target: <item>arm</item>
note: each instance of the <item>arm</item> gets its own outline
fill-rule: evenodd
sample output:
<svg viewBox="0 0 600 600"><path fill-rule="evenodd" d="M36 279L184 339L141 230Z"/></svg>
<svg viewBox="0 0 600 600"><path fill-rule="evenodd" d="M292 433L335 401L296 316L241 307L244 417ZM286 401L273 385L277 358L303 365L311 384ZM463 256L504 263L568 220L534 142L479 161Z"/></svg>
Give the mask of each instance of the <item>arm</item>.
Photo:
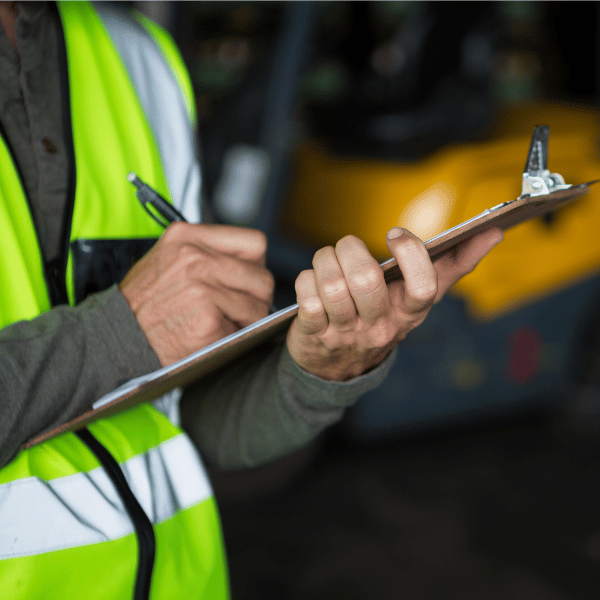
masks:
<svg viewBox="0 0 600 600"><path fill-rule="evenodd" d="M164 342L161 353L162 364L168 363L267 314L273 284L270 273L247 257L257 255L264 264L264 236L258 232L245 232L237 228L185 225L183 232L193 231L204 243L181 235L182 228L174 228L165 233L155 248L136 264L122 285L137 275L138 294L129 297L145 327L143 331L122 294L117 287L91 296L76 307L60 306L30 321L23 321L4 328L0 333L0 464L4 465L16 452L22 443L37 433L60 424L90 409L94 400L130 379L159 368L161 363L149 340ZM209 281L205 286L184 285L187 277L206 275ZM264 299L255 305L250 296L256 287L265 289ZM224 290L219 277L221 273L232 288ZM235 289L243 286L249 297ZM210 302L203 304L203 297L208 295ZM156 290L157 278L162 288ZM198 273L193 273L195 260ZM176 346L176 354L170 352Z"/></svg>
<svg viewBox="0 0 600 600"><path fill-rule="evenodd" d="M89 409L94 400L131 378L159 368L159 362L119 290L115 287L93 295L76 307L60 306L30 321L22 321L6 327L0 331L0 458L0 466L6 464L24 442L35 434L64 422Z"/></svg>
<svg viewBox="0 0 600 600"><path fill-rule="evenodd" d="M386 287L381 268L359 240L348 236L334 248L326 248L315 254L314 269L301 274L296 283L300 310L288 333L286 345L264 350L260 355L255 353L187 388L182 401L182 423L208 459L218 468L252 467L300 446L341 417L344 408L381 382L393 360L392 348L423 320L432 306L458 278L472 270L480 259L503 238L500 230L493 230L465 242L457 252L432 264L422 242L405 230L400 237L389 236L388 245L403 272L404 280ZM222 226L179 225L169 228L172 232L126 278L120 287L163 364L167 364L267 314L273 283L264 267L264 239L255 231Z"/></svg>
<svg viewBox="0 0 600 600"><path fill-rule="evenodd" d="M205 459L214 467L221 470L231 470L253 467L266 463L306 445L325 429L341 419L346 408L353 405L361 396L381 383L392 366L394 358L393 352L383 363L368 373L344 382L326 381L302 369L291 357L286 345L280 344L260 348L219 372L204 378L185 390L181 402L182 425L195 442Z"/></svg>

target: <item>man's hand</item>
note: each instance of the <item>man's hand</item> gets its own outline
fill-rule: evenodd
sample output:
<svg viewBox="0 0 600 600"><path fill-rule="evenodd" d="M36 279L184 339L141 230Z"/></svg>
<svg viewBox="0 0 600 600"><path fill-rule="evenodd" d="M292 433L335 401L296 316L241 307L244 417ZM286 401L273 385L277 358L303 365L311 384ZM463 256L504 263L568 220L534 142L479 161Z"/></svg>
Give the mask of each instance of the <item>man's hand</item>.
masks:
<svg viewBox="0 0 600 600"><path fill-rule="evenodd" d="M492 229L463 242L454 252L449 253L432 263L422 241L406 230L394 227L388 234L386 242L403 275L403 280L386 285L382 269L368 251L364 243L354 236L348 236L340 240L335 247L321 248L313 258L313 270L303 271L296 280L296 289L299 312L287 335L287 344L291 355L298 364L306 370L325 379L343 381L359 375L379 364L396 344L423 321L434 303L440 300L446 291L463 276L472 271L478 263L503 237L501 229Z"/></svg>
<svg viewBox="0 0 600 600"><path fill-rule="evenodd" d="M163 366L170 364L211 343L266 316L271 305L274 286L273 276L265 267L266 238L260 231L221 225L195 225L184 223L174 223L168 227L153 248L133 266L120 284L120 289Z"/></svg>

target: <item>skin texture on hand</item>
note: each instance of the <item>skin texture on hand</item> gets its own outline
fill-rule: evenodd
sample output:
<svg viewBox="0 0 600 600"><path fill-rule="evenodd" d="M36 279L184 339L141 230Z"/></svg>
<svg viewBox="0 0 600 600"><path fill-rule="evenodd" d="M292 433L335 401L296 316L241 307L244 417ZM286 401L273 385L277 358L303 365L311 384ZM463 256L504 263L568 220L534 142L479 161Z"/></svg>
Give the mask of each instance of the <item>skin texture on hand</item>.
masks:
<svg viewBox="0 0 600 600"><path fill-rule="evenodd" d="M333 247L322 248L314 256L312 270L303 271L296 280L296 289L299 312L287 335L287 345L293 359L307 371L324 379L342 381L358 376L379 364L397 343L424 320L433 304L439 301L448 289L462 277L473 270L477 264L503 237L501 229L493 229L473 237L432 263L423 242L406 230L393 227L385 239L392 256L397 260L404 279L386 285L382 269L361 240L353 236L344 237Z"/></svg>
<svg viewBox="0 0 600 600"><path fill-rule="evenodd" d="M251 229L220 225L173 223L165 231L153 248L133 266L119 285L120 289L163 366L168 365L215 341L248 325L267 315L272 302L274 279L265 266L266 238L261 232Z"/></svg>

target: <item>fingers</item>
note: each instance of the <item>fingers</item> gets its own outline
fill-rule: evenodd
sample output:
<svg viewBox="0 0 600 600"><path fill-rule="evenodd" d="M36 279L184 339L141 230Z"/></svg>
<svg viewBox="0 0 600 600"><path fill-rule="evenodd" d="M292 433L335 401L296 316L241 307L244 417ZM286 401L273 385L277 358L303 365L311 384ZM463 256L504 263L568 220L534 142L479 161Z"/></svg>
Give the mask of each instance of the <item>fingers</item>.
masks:
<svg viewBox="0 0 600 600"><path fill-rule="evenodd" d="M300 273L295 282L295 286L297 301L299 308L297 320L299 329L304 333L308 335L321 333L327 329L329 322L325 307L318 293L314 270L307 270Z"/></svg>
<svg viewBox="0 0 600 600"><path fill-rule="evenodd" d="M331 247L323 248L316 253L313 262L314 270L302 272L295 284L299 307L299 320L305 331L312 333L323 331L330 325L339 331L347 331L354 328L358 319L369 325L388 312L390 307L389 296L381 268L362 241L353 236L347 236L338 242L335 249Z"/></svg>
<svg viewBox="0 0 600 600"><path fill-rule="evenodd" d="M244 292L261 301L270 303L274 287L273 275L266 269L264 257L265 250L264 235L260 232L226 226L206 226L177 223L170 226L165 232L160 241L163 273L172 270L176 271L178 277L188 282L201 281L215 288L223 287L230 290Z"/></svg>
<svg viewBox="0 0 600 600"><path fill-rule="evenodd" d="M353 236L346 236L339 241L336 246L336 255L359 318L368 325L375 323L380 317L389 313L391 307L389 295L382 270L377 261L372 256L363 241Z"/></svg>
<svg viewBox="0 0 600 600"><path fill-rule="evenodd" d="M313 261L313 265L317 290L327 313L329 322L340 329L352 326L357 317L357 310L349 290L348 283L334 248L326 247L316 252Z"/></svg>
<svg viewBox="0 0 600 600"><path fill-rule="evenodd" d="M274 278L265 267L266 242L263 234L256 231L226 226L175 223L167 228L157 243L128 273L118 286L163 365L169 364L218 339L267 315L274 289Z"/></svg>
<svg viewBox="0 0 600 600"><path fill-rule="evenodd" d="M220 253L240 258L247 261L256 262L264 266L267 243L266 236L260 231L252 229L226 225L191 224L178 222L170 225L163 234L162 238L171 243L207 246Z"/></svg>
<svg viewBox="0 0 600 600"><path fill-rule="evenodd" d="M185 263L181 262L181 268L185 270L185 279L201 281L215 288L223 288L232 292L242 292L251 296L262 302L271 303L275 284L273 275L264 267L258 264L223 254L214 254L210 252L210 261L206 255L206 249L195 247L188 247L186 251L189 255Z"/></svg>
<svg viewBox="0 0 600 600"><path fill-rule="evenodd" d="M503 240L503 231L497 227L477 235L463 242L451 251L446 253L436 260L434 264L438 274L439 287L436 302L440 300L444 293L461 278L471 272L481 260L485 256L498 244Z"/></svg>
<svg viewBox="0 0 600 600"><path fill-rule="evenodd" d="M288 332L286 340L292 358L307 371L324 378L342 381L365 372L381 362L393 346L422 322L434 302L456 280L474 268L477 263L503 236L499 230L481 234L457 248L456 253L445 255L433 265L423 241L404 229L394 228L388 232L386 242L403 275L402 279L386 285L383 270L368 251L364 243L350 235L339 241L335 248L324 248L315 254L312 270L302 272L295 283L300 312Z"/></svg>
<svg viewBox="0 0 600 600"><path fill-rule="evenodd" d="M337 329L342 330L351 328L357 319L357 310L349 290L345 275L340 265L335 249L331 247L325 247L316 252L313 261L313 270L301 273L296 282L296 290L299 307L299 319L304 331L308 333L315 333L325 330L330 324Z"/></svg>
<svg viewBox="0 0 600 600"><path fill-rule="evenodd" d="M245 327L267 316L271 305L271 297L266 301L259 300L243 292L239 292L234 290L221 288L213 289L202 287L202 293L205 297L205 302L211 301L230 322L234 323L240 327Z"/></svg>
<svg viewBox="0 0 600 600"><path fill-rule="evenodd" d="M353 236L347 236L338 242L335 249L331 247L323 248L316 253L313 262L314 270L303 272L295 283L299 307L299 319L306 332L316 333L324 330L330 325L341 331L353 328L358 319L367 326L371 326L383 318L389 318L393 309L401 311L403 315L396 315L402 322L414 314L420 314L428 310L436 297L437 287L437 273L421 240L407 231L395 227L387 241L390 249L403 273L404 281L395 291L401 295L401 301L393 307L389 291L381 268L362 241Z"/></svg>
<svg viewBox="0 0 600 600"><path fill-rule="evenodd" d="M438 277L437 272L422 241L407 230L396 227L389 231L386 238L386 243L392 255L396 259L404 279L403 284L396 284L395 288L402 296L404 306L408 313L416 314L428 310L436 298L438 287Z"/></svg>

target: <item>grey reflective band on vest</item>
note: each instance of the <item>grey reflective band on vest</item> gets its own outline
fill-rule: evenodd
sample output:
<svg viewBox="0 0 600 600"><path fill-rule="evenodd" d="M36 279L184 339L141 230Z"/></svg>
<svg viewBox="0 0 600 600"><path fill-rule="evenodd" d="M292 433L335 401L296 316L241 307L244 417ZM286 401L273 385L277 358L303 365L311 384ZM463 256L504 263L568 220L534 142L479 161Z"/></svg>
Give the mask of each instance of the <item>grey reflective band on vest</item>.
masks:
<svg viewBox="0 0 600 600"><path fill-rule="evenodd" d="M47 481L32 477L17 480L0 485L0 509L2 516L0 527L0 560L31 555L118 539L134 532L134 528L114 487L103 469L99 467L87 473L79 473ZM212 491L197 452L185 434L181 434L162 443L145 454L136 456L120 465L130 487L152 523L157 524L167 520L181 510L195 505L212 496Z"/></svg>
<svg viewBox="0 0 600 600"><path fill-rule="evenodd" d="M189 222L196 223L200 222L201 175L196 155L196 142L194 129L190 125L188 114L182 96L182 92L169 65L155 42L144 28L116 9L106 5L94 3L94 7L108 30L131 78L158 145L168 185L174 204Z"/></svg>

